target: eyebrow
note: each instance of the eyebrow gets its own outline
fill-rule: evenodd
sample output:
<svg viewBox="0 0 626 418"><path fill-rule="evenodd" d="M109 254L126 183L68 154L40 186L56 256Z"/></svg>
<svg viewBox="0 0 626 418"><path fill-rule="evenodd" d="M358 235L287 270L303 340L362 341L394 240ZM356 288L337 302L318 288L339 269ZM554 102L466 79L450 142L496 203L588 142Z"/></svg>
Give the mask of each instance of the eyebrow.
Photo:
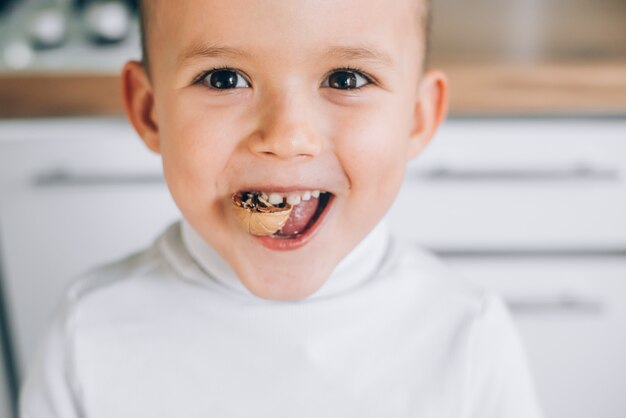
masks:
<svg viewBox="0 0 626 418"><path fill-rule="evenodd" d="M342 59L348 60L369 61L382 64L393 67L394 61L391 56L386 52L379 50L372 46L343 46L339 45L328 48L326 52L327 55Z"/></svg>
<svg viewBox="0 0 626 418"><path fill-rule="evenodd" d="M242 50L224 46L208 44L193 44L192 46L184 50L178 57L178 63L183 65L188 61L199 58L206 58L228 56L235 58L250 58L250 54Z"/></svg>
<svg viewBox="0 0 626 418"><path fill-rule="evenodd" d="M367 61L382 64L388 66L394 66L394 61L390 54L372 46L364 45L350 46L337 45L329 47L325 52L325 55L340 59L348 60ZM178 60L179 65L184 65L189 61L200 58L214 58L225 57L249 59L253 58L253 54L240 49L214 44L195 44L186 49L179 55Z"/></svg>

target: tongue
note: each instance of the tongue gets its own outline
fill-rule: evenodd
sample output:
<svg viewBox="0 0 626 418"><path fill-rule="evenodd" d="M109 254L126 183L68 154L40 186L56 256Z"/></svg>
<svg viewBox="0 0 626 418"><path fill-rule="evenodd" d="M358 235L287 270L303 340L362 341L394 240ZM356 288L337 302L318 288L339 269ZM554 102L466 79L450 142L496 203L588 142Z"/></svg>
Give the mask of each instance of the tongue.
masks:
<svg viewBox="0 0 626 418"><path fill-rule="evenodd" d="M304 231L317 210L319 203L319 199L313 198L307 201L303 201L297 205L294 206L286 223L279 232L279 235L285 235L285 236L298 234Z"/></svg>

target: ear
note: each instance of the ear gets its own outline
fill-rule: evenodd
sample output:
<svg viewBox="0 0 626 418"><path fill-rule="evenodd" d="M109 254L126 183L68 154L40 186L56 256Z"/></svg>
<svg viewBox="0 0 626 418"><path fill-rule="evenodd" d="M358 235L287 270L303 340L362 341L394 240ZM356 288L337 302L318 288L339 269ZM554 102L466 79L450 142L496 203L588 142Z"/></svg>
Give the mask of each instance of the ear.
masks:
<svg viewBox="0 0 626 418"><path fill-rule="evenodd" d="M423 75L418 90L413 116L413 124L410 135L407 159L413 159L424 149L434 135L440 125L447 115L448 107L448 95L447 97L448 83L447 78L443 72L439 70L431 70Z"/></svg>
<svg viewBox="0 0 626 418"><path fill-rule="evenodd" d="M148 76L142 64L136 61L129 61L124 66L121 74L122 90L122 94L126 113L129 120L140 137L148 148L156 153L160 153L160 142L154 102L154 95L152 86Z"/></svg>

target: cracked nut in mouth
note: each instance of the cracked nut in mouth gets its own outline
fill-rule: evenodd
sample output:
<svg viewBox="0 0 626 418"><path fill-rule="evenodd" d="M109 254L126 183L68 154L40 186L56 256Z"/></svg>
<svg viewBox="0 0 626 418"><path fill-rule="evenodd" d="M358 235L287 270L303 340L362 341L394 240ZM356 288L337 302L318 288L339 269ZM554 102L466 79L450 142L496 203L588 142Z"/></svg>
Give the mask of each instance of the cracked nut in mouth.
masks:
<svg viewBox="0 0 626 418"><path fill-rule="evenodd" d="M233 208L236 220L242 229L246 232L256 236L272 236L282 228L286 223L289 217L293 207L291 204L283 202L270 203L270 199L265 193L257 192L240 192L232 195Z"/></svg>

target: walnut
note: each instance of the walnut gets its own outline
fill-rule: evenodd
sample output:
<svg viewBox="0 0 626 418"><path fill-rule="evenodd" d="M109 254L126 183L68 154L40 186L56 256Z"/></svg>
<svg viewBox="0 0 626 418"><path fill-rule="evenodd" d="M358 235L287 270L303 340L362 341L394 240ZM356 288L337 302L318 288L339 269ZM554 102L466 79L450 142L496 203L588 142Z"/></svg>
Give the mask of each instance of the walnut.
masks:
<svg viewBox="0 0 626 418"><path fill-rule="evenodd" d="M232 196L233 208L237 221L244 231L257 236L272 236L282 228L286 223L292 210L292 206L285 203L279 206L272 205L263 200L259 201L260 196L256 193L252 194L246 193L245 200L242 201L242 193L237 193Z"/></svg>

